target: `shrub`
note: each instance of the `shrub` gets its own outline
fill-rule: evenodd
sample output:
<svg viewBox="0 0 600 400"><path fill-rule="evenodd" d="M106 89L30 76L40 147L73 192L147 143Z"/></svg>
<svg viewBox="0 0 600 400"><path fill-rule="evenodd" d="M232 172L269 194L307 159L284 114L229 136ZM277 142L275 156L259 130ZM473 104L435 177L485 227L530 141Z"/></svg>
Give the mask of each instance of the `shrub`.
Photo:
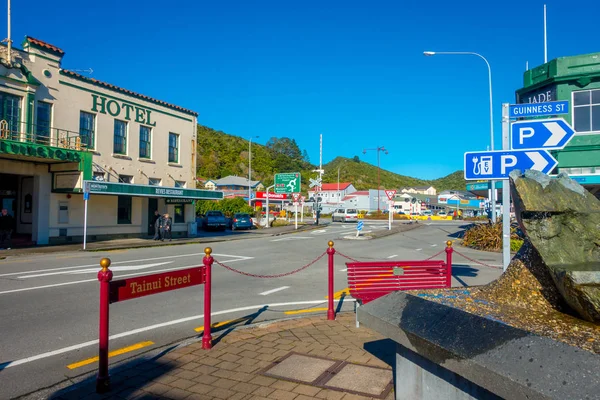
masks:
<svg viewBox="0 0 600 400"><path fill-rule="evenodd" d="M502 221L500 220L494 224L490 223L473 225L466 230L462 241L463 245L480 250L493 251L499 251L502 247ZM512 248L512 240L521 240L515 231L515 228L511 228L511 250Z"/></svg>
<svg viewBox="0 0 600 400"><path fill-rule="evenodd" d="M287 220L283 219L275 219L271 224L272 227L284 226L288 226L289 224Z"/></svg>
<svg viewBox="0 0 600 400"><path fill-rule="evenodd" d="M253 209L247 203L244 199L239 197L237 198L225 199L217 201L211 200L200 200L196 202L196 213L204 215L207 211L218 210L222 211L227 217L231 217L236 213L247 213L251 215L253 214Z"/></svg>
<svg viewBox="0 0 600 400"><path fill-rule="evenodd" d="M518 252L519 250L522 246L524 242L524 240L520 239L511 239L510 244L511 253L512 252Z"/></svg>

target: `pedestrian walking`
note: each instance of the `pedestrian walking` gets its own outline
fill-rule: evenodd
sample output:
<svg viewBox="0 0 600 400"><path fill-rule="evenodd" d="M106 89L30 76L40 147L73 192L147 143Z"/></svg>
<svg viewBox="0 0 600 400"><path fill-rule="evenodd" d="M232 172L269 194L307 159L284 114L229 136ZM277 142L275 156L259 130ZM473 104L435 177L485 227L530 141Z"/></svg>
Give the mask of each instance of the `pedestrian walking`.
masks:
<svg viewBox="0 0 600 400"><path fill-rule="evenodd" d="M172 241L172 222L170 217L168 213L165 213L163 217L163 229L162 238L163 242L164 240L167 236L169 237L169 241Z"/></svg>
<svg viewBox="0 0 600 400"><path fill-rule="evenodd" d="M154 227L154 235L153 240L159 240L160 238L160 227L159 220L161 216L160 215L158 211L159 210L155 210L151 226Z"/></svg>
<svg viewBox="0 0 600 400"><path fill-rule="evenodd" d="M11 250L11 238L14 225L14 218L9 214L7 209L3 208L0 213L0 250L4 249Z"/></svg>

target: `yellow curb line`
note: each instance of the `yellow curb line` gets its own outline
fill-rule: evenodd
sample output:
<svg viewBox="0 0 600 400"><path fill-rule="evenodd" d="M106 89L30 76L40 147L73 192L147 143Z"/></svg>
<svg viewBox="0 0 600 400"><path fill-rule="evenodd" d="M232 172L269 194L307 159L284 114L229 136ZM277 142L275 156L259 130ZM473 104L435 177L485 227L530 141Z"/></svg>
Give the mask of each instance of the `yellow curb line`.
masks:
<svg viewBox="0 0 600 400"><path fill-rule="evenodd" d="M299 314L303 313L307 313L323 311L327 311L329 309L327 308L311 308L313 309L308 309L289 311L285 311L284 314L289 315Z"/></svg>
<svg viewBox="0 0 600 400"><path fill-rule="evenodd" d="M233 324L241 322L246 321L250 318L248 317L244 317L236 319L228 320L221 322L211 324L211 329L218 328L226 325ZM194 329L197 332L203 332L205 327L201 326L203 327L198 327Z"/></svg>
<svg viewBox="0 0 600 400"><path fill-rule="evenodd" d="M126 347L110 352L109 352L108 356L109 358L120 355L146 347L155 344L151 341L145 341ZM74 369L97 362L100 358L96 356L82 361L67 365L67 369Z"/></svg>

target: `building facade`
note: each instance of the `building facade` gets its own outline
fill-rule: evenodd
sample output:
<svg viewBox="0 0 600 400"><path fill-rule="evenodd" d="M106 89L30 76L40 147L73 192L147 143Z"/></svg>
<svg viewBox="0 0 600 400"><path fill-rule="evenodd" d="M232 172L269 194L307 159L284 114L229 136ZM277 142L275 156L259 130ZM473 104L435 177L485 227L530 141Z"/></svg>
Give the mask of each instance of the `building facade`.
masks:
<svg viewBox="0 0 600 400"><path fill-rule="evenodd" d="M173 237L186 235L195 218L193 200L205 198L222 198L222 193L196 190L196 112L63 69L61 65L65 53L60 48L27 36L21 49L13 49L9 56L6 46L0 47L2 58L0 67L0 202L16 219L15 234L38 245L82 240L84 220L84 181L89 181L87 232L91 240L114 237L138 237L153 234L152 219L155 210L173 217Z"/></svg>
<svg viewBox="0 0 600 400"><path fill-rule="evenodd" d="M557 58L542 65L524 72L523 87L516 91L516 103L535 103L564 100L569 100L569 114L554 116L565 118L573 127L576 133L565 149L551 152L558 161L558 168L552 173L566 172L573 179L581 184L593 194L600 198L600 53Z"/></svg>

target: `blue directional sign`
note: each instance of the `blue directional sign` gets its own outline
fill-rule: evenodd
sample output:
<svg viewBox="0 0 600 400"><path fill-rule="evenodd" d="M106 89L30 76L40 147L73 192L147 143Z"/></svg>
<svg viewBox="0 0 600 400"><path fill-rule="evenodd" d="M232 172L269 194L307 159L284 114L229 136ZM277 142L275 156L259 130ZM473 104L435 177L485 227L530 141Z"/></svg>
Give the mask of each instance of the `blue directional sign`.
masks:
<svg viewBox="0 0 600 400"><path fill-rule="evenodd" d="M567 114L569 111L569 101L557 101L555 102L533 103L517 104L509 106L509 116L512 118L539 116L549 116L563 114Z"/></svg>
<svg viewBox="0 0 600 400"><path fill-rule="evenodd" d="M514 122L512 124L511 140L513 149L562 149L571 140L575 133L574 129L562 118L554 118L556 119L534 120L530 120Z"/></svg>
<svg viewBox="0 0 600 400"><path fill-rule="evenodd" d="M555 168L558 163L546 150L512 150L505 151L469 152L465 153L464 166L464 176L466 180L484 180L507 179L510 172L516 169L523 171L527 169L536 170L548 174Z"/></svg>
<svg viewBox="0 0 600 400"><path fill-rule="evenodd" d="M360 220L359 222L358 220L357 226L357 230L360 231L364 228L363 227L364 224L362 220Z"/></svg>

